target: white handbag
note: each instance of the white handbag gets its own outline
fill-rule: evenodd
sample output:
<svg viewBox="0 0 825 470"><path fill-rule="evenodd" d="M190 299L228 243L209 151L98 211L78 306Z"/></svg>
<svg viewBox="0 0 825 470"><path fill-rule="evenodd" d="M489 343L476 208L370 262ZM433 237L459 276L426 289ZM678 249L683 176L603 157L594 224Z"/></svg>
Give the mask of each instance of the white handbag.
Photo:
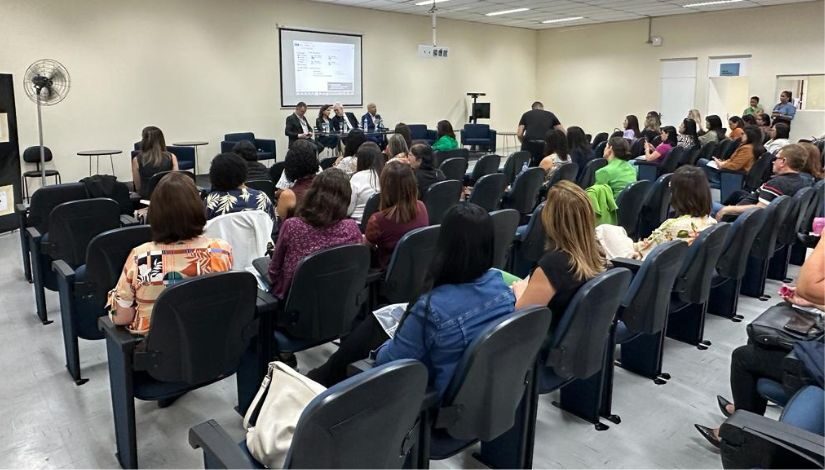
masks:
<svg viewBox="0 0 825 470"><path fill-rule="evenodd" d="M267 373L244 418L244 427L247 431L246 443L250 453L257 461L269 468L283 468L286 457L299 419L306 406L319 394L327 390L323 386L302 375L284 363L276 361L270 363Z"/></svg>
<svg viewBox="0 0 825 470"><path fill-rule="evenodd" d="M626 231L623 227L606 224L603 224L596 227L596 233L597 239L603 249L608 260L616 258L633 258L635 251L633 240L628 236Z"/></svg>

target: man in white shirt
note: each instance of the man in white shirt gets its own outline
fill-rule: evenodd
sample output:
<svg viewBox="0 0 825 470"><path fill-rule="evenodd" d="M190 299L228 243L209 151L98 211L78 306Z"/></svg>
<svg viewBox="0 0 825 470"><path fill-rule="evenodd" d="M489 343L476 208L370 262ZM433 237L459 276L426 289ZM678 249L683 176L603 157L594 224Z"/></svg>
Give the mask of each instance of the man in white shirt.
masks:
<svg viewBox="0 0 825 470"><path fill-rule="evenodd" d="M358 121L352 113L346 113L341 103L336 103L333 107L335 115L332 120L332 126L335 131L345 134L354 129L359 128Z"/></svg>

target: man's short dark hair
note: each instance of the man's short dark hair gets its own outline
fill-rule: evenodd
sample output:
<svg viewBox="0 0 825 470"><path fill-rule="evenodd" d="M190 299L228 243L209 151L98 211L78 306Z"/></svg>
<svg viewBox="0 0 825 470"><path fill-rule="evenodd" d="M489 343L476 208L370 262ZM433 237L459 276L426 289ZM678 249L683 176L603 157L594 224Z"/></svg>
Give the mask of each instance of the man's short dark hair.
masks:
<svg viewBox="0 0 825 470"><path fill-rule="evenodd" d="M612 148L614 156L620 159L625 161L629 160L633 157L630 153L629 145L626 139L622 137L616 137L609 138L608 145Z"/></svg>
<svg viewBox="0 0 825 470"><path fill-rule="evenodd" d="M258 161L257 149L253 143L247 140L242 140L235 144L232 149L232 152L238 155L246 161Z"/></svg>
<svg viewBox="0 0 825 470"><path fill-rule="evenodd" d="M755 100L758 104L760 100L758 96L753 96L749 99L751 100Z"/></svg>
<svg viewBox="0 0 825 470"><path fill-rule="evenodd" d="M239 188L246 180L247 176L247 169L246 162L240 156L235 153L221 153L212 160L209 173L211 185L213 190L222 191L228 191Z"/></svg>
<svg viewBox="0 0 825 470"><path fill-rule="evenodd" d="M296 109L303 108L307 107L307 104L305 102L301 101L302 102L298 102L296 106Z"/></svg>
<svg viewBox="0 0 825 470"><path fill-rule="evenodd" d="M534 109L542 109L544 108L543 103L539 101L535 101L532 105L531 108Z"/></svg>
<svg viewBox="0 0 825 470"><path fill-rule="evenodd" d="M299 139L292 144L285 158L284 170L284 174L288 181L294 182L304 177L317 173L319 165L317 155L317 150L314 144L304 139Z"/></svg>
<svg viewBox="0 0 825 470"><path fill-rule="evenodd" d="M432 169L434 165L433 166L434 155L432 147L428 144L424 143L415 143L410 150L410 151L415 158L421 161L421 167L425 169Z"/></svg>

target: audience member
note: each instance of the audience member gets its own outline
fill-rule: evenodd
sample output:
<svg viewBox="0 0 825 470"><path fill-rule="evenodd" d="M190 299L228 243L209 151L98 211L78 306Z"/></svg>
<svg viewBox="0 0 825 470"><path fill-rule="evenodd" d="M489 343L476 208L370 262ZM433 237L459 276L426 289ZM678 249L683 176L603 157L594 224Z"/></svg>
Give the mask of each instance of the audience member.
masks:
<svg viewBox="0 0 825 470"><path fill-rule="evenodd" d="M275 215L272 203L268 195L261 191L247 187L243 184L247 179L247 170L246 163L241 157L234 153L223 153L218 155L212 160L209 175L212 188L206 199L206 215L208 220L221 215L249 210L261 210L267 213L274 219Z"/></svg>
<svg viewBox="0 0 825 470"><path fill-rule="evenodd" d="M302 201L298 206L295 216L285 220L281 226L270 264L268 273L271 284L271 294L280 299L284 299L300 262L306 257L323 249L348 244L357 244L362 242L362 236L357 223L347 217L347 208L351 195L351 188L346 174L340 170L332 168L324 171L314 178Z"/></svg>
<svg viewBox="0 0 825 470"><path fill-rule="evenodd" d="M760 100L758 96L752 96L750 99L749 107L744 110L742 114L743 116L748 115L760 114L764 113L764 109L759 103Z"/></svg>
<svg viewBox="0 0 825 470"><path fill-rule="evenodd" d="M702 158L697 161L697 165L704 168L711 187L719 188L721 179L719 170L724 170L748 172L756 161L766 151L762 145L761 134L761 130L755 126L747 126L744 130L744 136L742 139L742 143L727 160L722 160L716 157L712 157L713 164L711 166L709 160Z"/></svg>
<svg viewBox="0 0 825 470"><path fill-rule="evenodd" d="M372 315L368 315L342 343L339 348L324 365L307 373L308 377L326 386L330 386L345 379L347 364L366 357L376 346L376 365L407 358L419 360L429 369L429 383L441 398L444 394L466 349L487 326L513 312L515 299L512 291L505 283L501 272L493 269L494 237L493 222L486 210L472 203L461 203L448 211L443 220L433 260L422 291L416 300L410 303L392 339L388 339L386 334Z"/></svg>
<svg viewBox="0 0 825 470"><path fill-rule="evenodd" d="M745 127L750 126L755 126L757 125L756 116L754 115L745 115L747 116L742 116L742 121L744 122L745 126Z"/></svg>
<svg viewBox="0 0 825 470"><path fill-rule="evenodd" d="M568 154L568 150L567 139L564 131L556 129L552 129L545 135L545 142L544 157L539 164L539 167L543 169L546 173L548 180L552 174L562 165L570 162L570 158Z"/></svg>
<svg viewBox="0 0 825 470"><path fill-rule="evenodd" d="M591 146L587 140L586 136L582 128L577 126L572 126L567 129L567 141L569 149L569 155L571 160L578 165L578 173L577 178L582 175L588 162L594 158L594 152Z"/></svg>
<svg viewBox="0 0 825 470"><path fill-rule="evenodd" d="M697 109L691 109L688 113L687 118L693 120L698 135L704 134L703 126L703 122L700 111Z"/></svg>
<svg viewBox="0 0 825 470"><path fill-rule="evenodd" d="M632 140L640 137L641 133L639 126L638 118L634 115L627 115L623 123L623 137L626 139Z"/></svg>
<svg viewBox="0 0 825 470"><path fill-rule="evenodd" d="M399 135L392 135L389 140L387 147L384 149L384 153L387 157L387 159L398 158L405 160L409 159L409 150L403 137Z"/></svg>
<svg viewBox="0 0 825 470"><path fill-rule="evenodd" d="M574 183L567 181L560 181L549 190L546 203L541 213L541 220L547 239L548 250L539 261L529 278L513 284L517 309L535 305L546 305L552 312L551 332L555 329L569 303L579 288L588 280L605 270L605 262L597 242L595 231L595 217L590 200L585 192Z"/></svg>
<svg viewBox="0 0 825 470"><path fill-rule="evenodd" d="M537 166L543 157L542 152L544 145L544 139L549 130L556 129L564 132L564 128L557 117L551 112L544 110L544 106L541 102L537 101L532 104L531 110L524 113L519 122L517 130L517 137L522 144L521 151L527 151L531 153L531 161L530 166Z"/></svg>
<svg viewBox="0 0 825 470"><path fill-rule="evenodd" d="M595 184L604 184L609 185L613 193L614 199L618 197L619 193L629 185L637 180L637 173L635 167L627 161L634 157L630 154L630 149L626 139L619 137L614 137L609 140L604 153L604 157L609 163L595 172Z"/></svg>
<svg viewBox="0 0 825 470"><path fill-rule="evenodd" d="M792 196L800 189L807 186L807 181L798 173L804 170L807 164L808 154L804 148L797 144L791 144L782 148L774 160L772 169L774 176L752 193L745 195L736 205L718 206L714 204L715 219L722 221L727 216L734 218L752 207L765 207L778 197L783 195Z"/></svg>
<svg viewBox="0 0 825 470"><path fill-rule="evenodd" d="M357 170L350 179L350 184L352 192L347 213L352 218L360 223L367 202L372 196L380 191L379 177L384 166L384 157L378 145L373 142L364 142L356 153L357 163Z"/></svg>
<svg viewBox="0 0 825 470"><path fill-rule="evenodd" d="M337 168L343 171L348 175L352 175L357 170L357 161L355 154L362 144L367 141L366 135L364 133L361 129L356 128L349 132L344 138L344 151L343 155L337 159L334 165Z"/></svg>
<svg viewBox="0 0 825 470"><path fill-rule="evenodd" d="M166 150L165 138L161 130L154 126L148 126L142 130L142 135L139 153L131 161L133 183L137 193L144 199L148 198L149 181L155 174L166 171L178 171L177 157Z"/></svg>
<svg viewBox="0 0 825 470"><path fill-rule="evenodd" d="M725 138L725 131L722 125L721 119L716 115L708 115L706 119L707 130L700 134L698 138L700 145L703 145L709 142L719 142Z"/></svg>
<svg viewBox="0 0 825 470"><path fill-rule="evenodd" d="M762 132L763 138L763 143L767 141L770 137L771 121L770 116L764 113L756 114L757 127L758 126Z"/></svg>
<svg viewBox="0 0 825 470"><path fill-rule="evenodd" d="M329 133L334 132L334 127L331 119L332 105L322 105L319 111L318 117L316 119L316 129L321 133ZM339 137L335 135L319 135L317 138L318 142L322 144L325 148L336 149L339 147L340 141Z"/></svg>
<svg viewBox="0 0 825 470"><path fill-rule="evenodd" d="M677 146L691 150L699 145L696 127L696 122L690 118L685 118L680 125L677 138Z"/></svg>
<svg viewBox="0 0 825 470"><path fill-rule="evenodd" d="M125 326L133 334L145 335L150 332L152 311L155 301L166 287L190 278L210 273L229 271L233 266L232 250L228 243L220 239L209 239L203 235L206 219L198 190L189 176L181 173L170 173L162 178L152 193L148 213L148 219L151 230L151 241L140 245L131 250L117 284L109 294L107 306L114 324Z"/></svg>
<svg viewBox="0 0 825 470"><path fill-rule="evenodd" d="M802 146L808 153L807 164L805 168L800 174L808 181L808 185L811 185L815 182L823 179L823 166L822 155L817 146L809 142L800 142L798 145Z"/></svg>
<svg viewBox="0 0 825 470"><path fill-rule="evenodd" d="M736 141L741 139L744 135L744 130L745 124L741 117L733 116L728 120L729 127L729 131L728 136L731 140Z"/></svg>
<svg viewBox="0 0 825 470"><path fill-rule="evenodd" d="M672 126L663 126L661 130L659 137L661 141L659 145L655 147L649 141L645 141L645 155L639 158L646 161L655 162L657 165L664 161L668 156L673 148L677 145L677 134L676 129Z"/></svg>
<svg viewBox="0 0 825 470"><path fill-rule="evenodd" d="M769 152L777 154L779 150L790 143L789 138L790 127L785 122L777 122L772 126L769 136L771 137L769 141L765 143L765 149Z"/></svg>
<svg viewBox="0 0 825 470"><path fill-rule="evenodd" d="M774 119L774 123L781 122L786 123L790 128L791 122L795 118L796 108L792 99L792 92L787 90L780 93L780 102L775 105L771 114L772 118Z"/></svg>
<svg viewBox="0 0 825 470"><path fill-rule="evenodd" d="M422 143L415 143L410 150L409 162L415 172L415 175L418 186L418 197L421 201L426 194L427 189L433 184L437 182L444 181L446 178L440 169L434 168L434 157L432 149L428 144Z"/></svg>
<svg viewBox="0 0 825 470"><path fill-rule="evenodd" d="M394 130L395 134L400 135L403 137L408 147L408 148L412 147L412 140L411 133L410 129L408 125L404 123L397 123Z"/></svg>
<svg viewBox="0 0 825 470"><path fill-rule="evenodd" d="M232 152L241 157L245 162L247 173L247 181L270 180L270 176L269 169L264 165L258 161L257 149L253 143L247 140L243 140L235 144L232 149Z"/></svg>
<svg viewBox="0 0 825 470"><path fill-rule="evenodd" d="M279 218L283 220L290 218L295 209L303 200L305 193L309 190L318 171L319 165L315 146L308 142L299 139L289 150L285 158L283 177L291 186L287 189L282 190L278 198L276 211Z"/></svg>
<svg viewBox="0 0 825 470"><path fill-rule="evenodd" d="M767 407L767 400L759 393L757 383L762 377L782 384L784 372L783 364L785 357L790 351L785 348L765 346L749 339L746 345L741 346L734 350L731 356L730 377L730 384L733 397L733 403L721 396L717 396L717 403L724 416L728 417L738 410L744 410L763 416ZM794 306L816 309L821 313L825 308L825 243L820 241L811 255L806 260L800 270L797 286L789 288L789 293L779 294L786 303L776 305L790 308ZM695 424L696 429L715 447L720 447L721 441L718 428L711 428Z"/></svg>
<svg viewBox="0 0 825 470"><path fill-rule="evenodd" d="M446 151L458 149L459 147L453 128L450 122L446 120L442 120L437 123L437 139L432 146L433 151Z"/></svg>
<svg viewBox="0 0 825 470"><path fill-rule="evenodd" d="M645 126L641 133L642 137L646 139L649 142L653 143L656 138L659 137L661 130L661 117L657 111L651 111L647 113L645 120Z"/></svg>

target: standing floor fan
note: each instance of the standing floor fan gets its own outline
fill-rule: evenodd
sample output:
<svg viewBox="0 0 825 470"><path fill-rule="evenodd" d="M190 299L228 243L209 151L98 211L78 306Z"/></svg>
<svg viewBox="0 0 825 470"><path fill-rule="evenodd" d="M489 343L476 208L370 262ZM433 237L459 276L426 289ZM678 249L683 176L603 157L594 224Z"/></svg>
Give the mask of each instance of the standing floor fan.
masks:
<svg viewBox="0 0 825 470"><path fill-rule="evenodd" d="M41 107L54 105L62 101L68 94L70 87L70 77L68 71L61 63L50 59L41 59L30 65L24 75L24 89L29 97L37 106L37 116L39 137L40 155L41 187L45 187L46 176Z"/></svg>

